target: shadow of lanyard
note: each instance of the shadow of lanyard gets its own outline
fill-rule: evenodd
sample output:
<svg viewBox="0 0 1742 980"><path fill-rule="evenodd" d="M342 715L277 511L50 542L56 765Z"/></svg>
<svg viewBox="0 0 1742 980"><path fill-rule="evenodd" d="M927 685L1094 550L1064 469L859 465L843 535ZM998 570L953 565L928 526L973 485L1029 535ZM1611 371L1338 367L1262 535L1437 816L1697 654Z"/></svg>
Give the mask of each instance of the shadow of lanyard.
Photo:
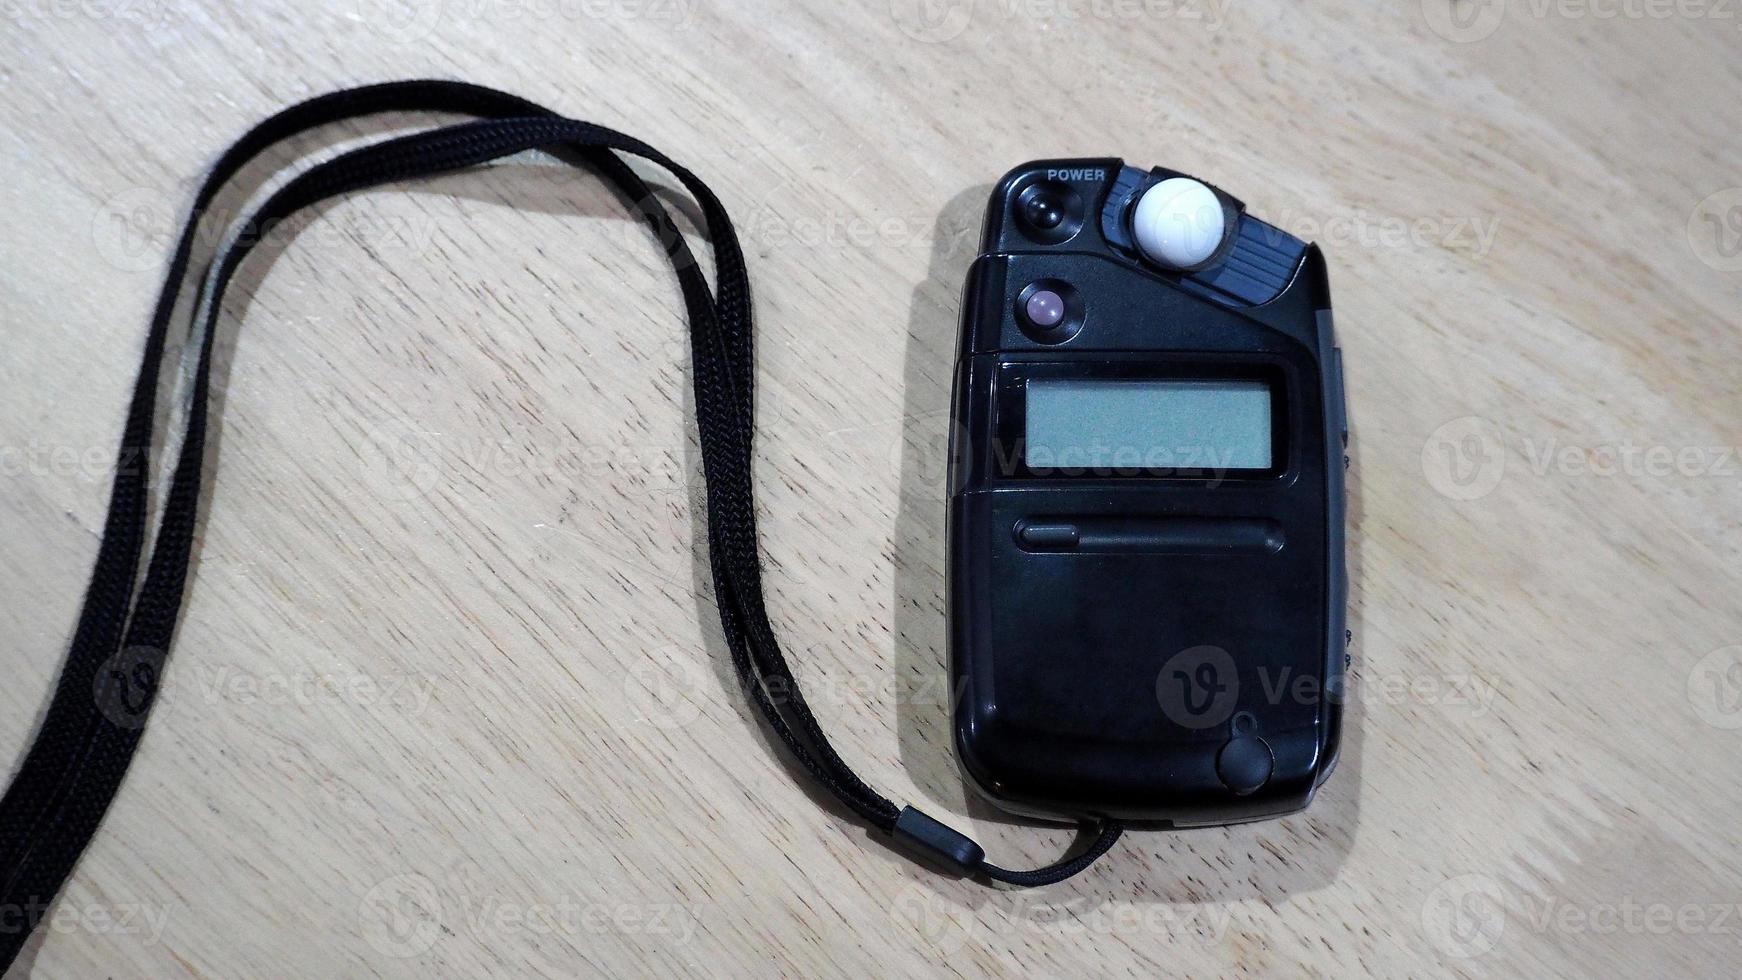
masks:
<svg viewBox="0 0 1742 980"><path fill-rule="evenodd" d="M432 111L464 114L478 119L389 139L344 153L287 181L240 227L263 230L318 202L361 189L474 167L535 148L600 174L643 214L667 253L680 283L689 323L695 401L704 477L709 562L721 624L736 675L767 724L809 775L857 817L951 872L1025 887L1055 883L1083 870L1114 844L1123 826L1112 818L1084 824L1090 843L1077 855L1035 871L1010 871L988 863L978 844L912 807L899 807L867 786L842 760L818 726L779 648L764 608L752 487L753 357L751 304L745 263L732 225L720 201L697 176L646 144L613 130L566 118L507 93L457 82L407 81L334 92L291 107L257 125L224 153L199 191L177 245L151 323L121 445L103 536L71 648L36 738L0 804L0 908L21 910L23 921L0 924L0 972L10 965L96 831L130 763L156 696L182 602L199 511L215 325L227 284L264 235L238 238L212 261L206 302L193 304L199 347L183 439L142 582L138 576L147 520L147 478L160 369L172 316L183 289L196 232L218 192L252 159L283 139L336 121L385 112ZM667 169L699 203L713 247L716 287L711 289L681 231L624 157L640 157Z"/></svg>

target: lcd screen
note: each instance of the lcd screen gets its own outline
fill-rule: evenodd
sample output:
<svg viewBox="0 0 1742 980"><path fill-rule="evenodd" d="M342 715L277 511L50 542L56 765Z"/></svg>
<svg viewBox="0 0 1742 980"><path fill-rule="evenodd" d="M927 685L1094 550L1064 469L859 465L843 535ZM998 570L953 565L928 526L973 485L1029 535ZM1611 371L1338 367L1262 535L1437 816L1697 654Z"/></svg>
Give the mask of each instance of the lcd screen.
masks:
<svg viewBox="0 0 1742 980"><path fill-rule="evenodd" d="M1118 379L1029 378L1026 385L1024 463L1033 472L1091 473L1154 470L1265 470L1273 467L1272 394L1268 384L1254 380Z"/></svg>

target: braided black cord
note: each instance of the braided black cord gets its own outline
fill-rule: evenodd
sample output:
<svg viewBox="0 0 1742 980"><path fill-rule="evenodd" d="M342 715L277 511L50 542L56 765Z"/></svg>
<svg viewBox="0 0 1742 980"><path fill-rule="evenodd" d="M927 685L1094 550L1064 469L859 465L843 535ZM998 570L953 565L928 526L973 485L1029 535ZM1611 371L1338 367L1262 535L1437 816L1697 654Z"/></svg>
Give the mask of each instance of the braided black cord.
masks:
<svg viewBox="0 0 1742 980"><path fill-rule="evenodd" d="M982 861L980 871L994 880L1020 887L1038 887L1053 884L1074 876L1087 868L1108 851L1123 834L1124 824L1116 819L1104 818L1095 827L1096 835L1088 849L1073 857L1043 868L1027 871L1008 870Z"/></svg>
<svg viewBox="0 0 1742 980"><path fill-rule="evenodd" d="M263 149L298 132L344 118L385 111L436 110L495 117L382 141L323 162L284 185L241 226L261 230L311 204L363 188L471 167L533 148L547 148L600 173L641 210L673 261L688 314L708 518L709 558L722 625L735 671L759 712L805 770L851 811L885 832L895 832L900 810L865 784L833 749L808 707L774 636L764 605L753 496L753 331L747 271L735 233L722 204L700 179L656 150L624 134L567 118L505 93L453 82L402 82L335 93L290 108L253 129L221 158L195 200L152 321L124 435L122 458L139 461L116 472L109 515L79 626L43 726L0 805L0 901L14 908L38 908L57 892L102 819L142 735L181 606L198 514L215 328L225 287L263 235L242 237L212 264L208 301L200 314L201 344L187 426L144 581L133 591L144 534L146 482L157 378L171 314L183 287L197 224L223 184ZM711 291L691 251L664 208L617 153L643 157L669 170L700 204L713 246L716 287ZM979 861L962 869L1016 885L1045 885L1077 873L1111 847L1123 828L1107 820L1092 848L1074 858L1034 872L1011 872ZM13 960L29 929L0 936L0 971Z"/></svg>

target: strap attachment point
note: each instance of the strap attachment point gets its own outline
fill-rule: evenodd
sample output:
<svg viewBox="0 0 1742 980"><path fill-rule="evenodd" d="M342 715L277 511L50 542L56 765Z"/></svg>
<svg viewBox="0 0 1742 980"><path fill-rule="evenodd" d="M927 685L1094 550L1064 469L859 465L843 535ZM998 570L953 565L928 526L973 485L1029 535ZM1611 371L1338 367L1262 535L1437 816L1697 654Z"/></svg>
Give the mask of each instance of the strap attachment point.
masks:
<svg viewBox="0 0 1742 980"><path fill-rule="evenodd" d="M985 857L983 848L972 839L911 806L904 806L897 817L892 834L917 851L970 875L981 872Z"/></svg>

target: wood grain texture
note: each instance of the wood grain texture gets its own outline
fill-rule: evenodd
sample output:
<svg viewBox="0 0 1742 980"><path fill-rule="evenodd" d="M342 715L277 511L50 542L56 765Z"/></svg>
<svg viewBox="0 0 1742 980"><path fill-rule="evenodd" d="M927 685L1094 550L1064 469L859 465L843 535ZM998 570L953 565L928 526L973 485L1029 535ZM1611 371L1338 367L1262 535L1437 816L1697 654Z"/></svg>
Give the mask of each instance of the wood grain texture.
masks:
<svg viewBox="0 0 1742 980"><path fill-rule="evenodd" d="M807 6L701 0L356 0L346 3L0 0L1 365L0 757L20 759L63 655L96 546L125 400L175 222L219 149L285 103L348 84L429 74L488 83L648 139L705 176L741 223L760 321L758 487L772 614L825 727L871 784L969 828L1005 866L1050 861L1070 834L1011 822L967 798L950 756L942 678L942 443L957 297L989 184L1014 163L1041 156L1113 154L1205 175L1329 254L1352 415L1354 696L1342 768L1304 815L1229 829L1132 834L1087 875L1035 893L996 891L931 875L813 803L734 691L706 581L681 303L657 246L598 182L534 159L331 204L249 263L227 304L215 487L165 696L105 827L17 969L19 976L543 975L1730 976L1742 935L1742 785L1742 427L1742 13L1734 4L1624 0L1418 0L1386 5L1268 0L919 0ZM380 124L303 141L277 165L383 131Z"/></svg>

